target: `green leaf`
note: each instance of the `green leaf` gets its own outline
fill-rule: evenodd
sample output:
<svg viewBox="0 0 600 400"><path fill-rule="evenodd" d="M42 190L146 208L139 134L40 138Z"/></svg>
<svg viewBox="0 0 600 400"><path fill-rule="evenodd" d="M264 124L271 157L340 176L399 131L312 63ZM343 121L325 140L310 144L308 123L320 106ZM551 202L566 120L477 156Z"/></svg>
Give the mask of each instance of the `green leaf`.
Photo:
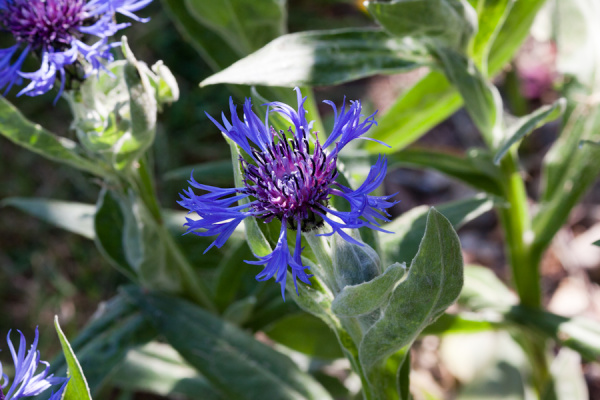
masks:
<svg viewBox="0 0 600 400"><path fill-rule="evenodd" d="M276 321L262 330L273 340L292 349L316 358L335 359L344 357L335 334L330 327L325 324L322 320L308 313L301 313L286 316Z"/></svg>
<svg viewBox="0 0 600 400"><path fill-rule="evenodd" d="M114 193L104 188L100 193L97 205L97 211L94 218L95 242L98 248L105 258L117 269L132 280L137 282L137 276L136 272L127 260L122 238L125 224L125 217L117 198Z"/></svg>
<svg viewBox="0 0 600 400"><path fill-rule="evenodd" d="M90 391L81 367L74 352L60 327L58 320L58 316L55 316L54 323L68 367L69 382L64 393L63 398L65 400L92 400Z"/></svg>
<svg viewBox="0 0 600 400"><path fill-rule="evenodd" d="M197 21L189 12L184 1L178 0L162 0L165 9L174 22L176 27L179 31L185 40L189 42L211 68L216 71L220 70L230 65L238 59L235 53L229 46L220 36Z"/></svg>
<svg viewBox="0 0 600 400"><path fill-rule="evenodd" d="M441 214L432 208L428 215L426 229L417 254L411 264L407 277L393 291L388 304L382 315L365 334L359 348L360 361L367 372L384 358L411 344L423 329L437 319L458 297L463 285L463 263L459 240L450 222Z"/></svg>
<svg viewBox="0 0 600 400"><path fill-rule="evenodd" d="M73 202L36 198L32 198L11 197L1 200L0 206L12 206L21 210L51 224L71 232L75 233L92 240L95 238L94 225L94 219L96 211L95 205Z"/></svg>
<svg viewBox="0 0 600 400"><path fill-rule="evenodd" d="M459 91L463 99L466 108L473 121L487 141L488 145L493 146L501 140L503 135L502 120L502 100L495 86L484 76L471 59L451 49L438 47L433 50L440 61L447 78Z"/></svg>
<svg viewBox="0 0 600 400"><path fill-rule="evenodd" d="M543 106L527 116L520 118L514 125L509 127L506 136L507 138L500 146L494 157L494 162L497 166L505 155L506 155L512 146L518 143L528 134L539 127L558 118L564 113L566 106L566 100L562 98L549 105Z"/></svg>
<svg viewBox="0 0 600 400"><path fill-rule="evenodd" d="M598 246L600 247L600 240L598 240L592 243L593 245Z"/></svg>
<svg viewBox="0 0 600 400"><path fill-rule="evenodd" d="M385 229L395 233L392 235L381 235L382 260L384 265L392 263L398 260L409 260L413 258L417 252L422 237L425 231L427 217L429 209L427 206L420 206L410 210L383 227ZM489 197L483 196L476 197L445 204L438 207L438 211L448 218L455 228L457 229L465 223L476 218L486 212L492 209L493 205L493 201Z"/></svg>
<svg viewBox="0 0 600 400"><path fill-rule="evenodd" d="M586 143L600 142L600 108L592 98L600 87L597 72L600 62L600 46L598 42L599 29L596 22L599 15L598 7L591 1L560 1L555 4L553 19L553 34L556 38L559 70L572 77L569 84L565 85L563 92L568 101L565 122L560 136L545 156L542 171L541 207L534 219L533 226L536 236L534 247L541 253L548 245L557 232L565 223L571 211L583 195L596 180L600 170L600 147Z"/></svg>
<svg viewBox="0 0 600 400"><path fill-rule="evenodd" d="M240 55L245 55L261 47L271 40L285 33L286 29L286 0L265 0L260 2L247 0L225 0L217 2L198 0L185 0L185 5L192 16L199 22L217 33Z"/></svg>
<svg viewBox="0 0 600 400"><path fill-rule="evenodd" d="M430 72L422 79L402 94L383 116L378 118L378 127L373 127L370 136L387 144L391 148L383 147L377 143L366 142L365 148L372 153L391 153L407 146L415 141L425 133L456 111L462 104L462 100L459 94L451 85L442 73L434 70Z"/></svg>
<svg viewBox="0 0 600 400"><path fill-rule="evenodd" d="M516 0L494 0L492 1L484 1L478 12L479 16L478 23L478 30L471 43L470 47L473 58L477 65L481 68L483 72L487 74L487 62L491 48L506 19L508 16L512 7Z"/></svg>
<svg viewBox="0 0 600 400"><path fill-rule="evenodd" d="M564 224L573 208L596 180L600 171L600 147L591 145L579 145L581 140L589 140L596 141L600 140L600 107L594 107L590 109L586 104L580 104L577 109L570 116L559 138L545 156L542 174L543 189L541 199L541 205L533 220L533 230L535 234L534 246L540 251L545 249L557 232Z"/></svg>
<svg viewBox="0 0 600 400"><path fill-rule="evenodd" d="M433 323L427 327L422 331L422 335L436 335L459 334L464 334L482 332L493 330L500 328L501 326L498 322L492 321L476 316L465 314L449 314L445 313ZM465 287L467 279L465 275Z"/></svg>
<svg viewBox="0 0 600 400"><path fill-rule="evenodd" d="M142 294L138 289L130 289L127 293L152 320L158 330L186 361L199 370L224 397L240 399L262 399L266 398L287 399L331 399L321 386L308 375L300 370L291 360L232 325L192 304L180 299L159 294Z"/></svg>
<svg viewBox="0 0 600 400"><path fill-rule="evenodd" d="M597 361L600 357L600 325L598 322L584 318L570 318L564 317L548 312L528 308L524 306L514 306L504 315L507 320L532 329L556 340L560 345L565 346L577 351L586 359L592 361Z"/></svg>
<svg viewBox="0 0 600 400"><path fill-rule="evenodd" d="M367 142L364 147L371 153L387 152L391 153L409 145L457 110L462 104L462 100L455 88L451 86L443 74L437 71L432 71L411 88L402 94L383 116L379 118L377 127L373 128L370 136L389 144L391 148L382 150L375 142ZM528 35L532 23L540 7L544 4L545 0L516 1L507 16L498 20L502 25L500 31L489 38L493 43L489 52L488 71L488 76L495 76L510 61L517 50ZM474 58L478 59L478 55L474 54Z"/></svg>
<svg viewBox="0 0 600 400"><path fill-rule="evenodd" d="M393 38L381 30L375 29L354 29L302 32L285 35L276 39L259 50L222 71L207 78L201 82L201 86L222 83L294 87L307 85L312 86L332 85L382 73L396 73L416 68L434 62L423 47L413 41Z"/></svg>
<svg viewBox="0 0 600 400"><path fill-rule="evenodd" d="M372 280L357 285L347 286L335 297L331 309L338 317L352 317L370 313L379 307L387 300L389 295L404 275L406 271L406 264L394 263L387 268L383 273Z"/></svg>
<svg viewBox="0 0 600 400"><path fill-rule="evenodd" d="M405 354L406 354L399 367L398 372L398 380L397 384L398 388L399 400L411 400L410 389L410 382L411 358L410 351L406 351Z"/></svg>
<svg viewBox="0 0 600 400"><path fill-rule="evenodd" d="M413 0L409 1L397 0L392 2L376 1L367 1L366 7L374 17L390 34L400 37L412 37L416 39L451 47L460 50L465 50L468 43L477 28L477 15L474 9L464 0Z"/></svg>
<svg viewBox="0 0 600 400"><path fill-rule="evenodd" d="M240 326L247 322L251 316L256 306L257 302L257 298L254 296L250 296L237 301L232 303L227 307L222 315L223 319L236 325Z"/></svg>
<svg viewBox="0 0 600 400"><path fill-rule="evenodd" d="M489 52L488 63L489 67L488 76L492 77L499 73L502 69L513 57L524 41L529 36L531 26L539 10L546 2L546 0L529 0L527 1L515 1L513 5L510 9L508 15L503 18L501 29L493 38L493 43Z"/></svg>
<svg viewBox="0 0 600 400"><path fill-rule="evenodd" d="M501 186L499 169L492 162L491 157L485 150L473 148L467 151L467 155L463 157L439 151L434 151L423 148L410 148L395 153L388 156L390 163L390 169L399 166L414 166L433 169L493 195L501 196L503 192Z"/></svg>
<svg viewBox="0 0 600 400"><path fill-rule="evenodd" d="M205 400L219 400L224 399L211 387L209 382L186 362L172 347L167 344L156 342L151 342L143 346L130 350L125 358L111 376L110 384L124 390L148 392L162 396L183 396L191 400L199 397Z"/></svg>
<svg viewBox="0 0 600 400"><path fill-rule="evenodd" d="M243 278L249 274L248 266L243 260L250 260L253 256L251 251L245 240L236 245L236 243L227 243L229 246L226 253L222 256L218 266L215 288L215 302L220 310L223 310L233 302L240 290Z"/></svg>
<svg viewBox="0 0 600 400"><path fill-rule="evenodd" d="M472 311L484 310L488 309L505 310L515 304L517 300L515 294L509 290L507 286L502 282L490 268L473 265L467 265L464 270L465 274L464 286L458 301L460 305Z"/></svg>
<svg viewBox="0 0 600 400"><path fill-rule="evenodd" d="M223 160L182 167L166 172L162 177L164 181L175 180L188 180L193 172L194 176L196 180L203 183L217 186L226 185L231 185L233 173L231 161L227 160Z"/></svg>
<svg viewBox="0 0 600 400"><path fill-rule="evenodd" d="M69 139L57 136L49 132L37 124L35 124L25 118L8 100L0 96L0 134L4 136L12 142L44 157L99 176L106 176L107 172L100 164L84 157L83 152L79 145Z"/></svg>
<svg viewBox="0 0 600 400"><path fill-rule="evenodd" d="M91 393L96 396L105 383L107 379L122 361L130 349L146 343L151 340L156 338L157 334L150 322L128 301L120 294L101 306L96 313L94 318L79 334L71 343L73 350L77 353L79 361L87 379ZM57 376L64 376L67 366L63 356L52 361L50 371Z"/></svg>

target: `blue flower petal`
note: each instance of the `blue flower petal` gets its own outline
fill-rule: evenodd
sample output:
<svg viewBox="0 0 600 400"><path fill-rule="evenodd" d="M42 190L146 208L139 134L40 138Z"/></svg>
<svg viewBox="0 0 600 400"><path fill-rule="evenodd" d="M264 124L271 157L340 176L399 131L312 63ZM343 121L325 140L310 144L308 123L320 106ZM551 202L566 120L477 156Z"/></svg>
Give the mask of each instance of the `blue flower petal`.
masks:
<svg viewBox="0 0 600 400"><path fill-rule="evenodd" d="M276 281L281 285L281 290L282 296L285 301L285 295L286 279L288 267L292 268L292 272L297 292L297 287L296 278L310 285L309 278L313 275L309 275L304 271L310 267L303 266L300 260L300 254L301 250L300 245L301 233L297 232L296 249L294 258L290 253L287 241L287 222L283 220L279 238L275 249L269 254L263 257L257 257L258 261L251 261L245 260L246 263L254 265L265 265L264 269L255 277L259 281L265 281L274 277Z"/></svg>

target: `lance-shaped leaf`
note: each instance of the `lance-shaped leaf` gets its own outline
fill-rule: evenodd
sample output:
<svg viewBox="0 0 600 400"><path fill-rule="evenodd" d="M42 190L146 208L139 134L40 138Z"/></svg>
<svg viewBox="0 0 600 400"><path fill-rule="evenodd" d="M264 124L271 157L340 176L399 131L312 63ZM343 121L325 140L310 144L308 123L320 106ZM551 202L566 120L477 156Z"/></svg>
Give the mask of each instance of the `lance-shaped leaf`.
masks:
<svg viewBox="0 0 600 400"><path fill-rule="evenodd" d="M470 45L470 51L476 64L482 68L483 72L487 74L487 63L490 50L493 44L512 8L516 0L498 0L494 1L486 1L480 2L477 7L479 16L478 25L478 30Z"/></svg>
<svg viewBox="0 0 600 400"><path fill-rule="evenodd" d="M175 26L183 37L202 57L205 62L214 70L219 70L233 63L237 58L235 53L221 37L197 21L189 12L184 1L178 0L161 0L164 8L174 22Z"/></svg>
<svg viewBox="0 0 600 400"><path fill-rule="evenodd" d="M518 143L528 134L537 128L560 117L564 113L566 106L566 100L562 98L549 105L543 106L532 113L519 119L516 123L508 128L507 138L500 146L494 157L494 163L498 165L503 157L506 155L512 146Z"/></svg>
<svg viewBox="0 0 600 400"><path fill-rule="evenodd" d="M437 43L457 49L464 50L473 34L477 29L477 14L466 0L396 0L391 2L383 1L370 1L366 3L367 8L379 23L394 36L403 37L409 36L432 43Z"/></svg>
<svg viewBox="0 0 600 400"><path fill-rule="evenodd" d="M57 136L49 132L38 124L35 124L26 118L7 100L0 95L0 134L4 136L12 142L29 150L39 154L48 159L62 163L87 172L100 176L104 176L108 173L101 165L84 157L83 152L79 145L69 139Z"/></svg>
<svg viewBox="0 0 600 400"><path fill-rule="evenodd" d="M61 329L58 320L58 316L55 316L54 325L59 338L68 367L69 382L65 391L63 399L66 400L91 400L91 394L80 364L70 344Z"/></svg>
<svg viewBox="0 0 600 400"><path fill-rule="evenodd" d="M126 293L152 320L157 329L188 363L200 371L225 398L248 399L330 399L329 394L314 380L307 374L303 372L288 358L234 326L190 303L177 298L159 294L145 295L135 288Z"/></svg>
<svg viewBox="0 0 600 400"><path fill-rule="evenodd" d="M110 383L115 386L130 391L141 391L156 394L162 396L172 396L183 395L185 399L201 398L205 400L222 400L223 398L213 389L208 381L187 363L183 359L170 345L154 341L143 346L129 351L126 357L112 375Z"/></svg>
<svg viewBox="0 0 600 400"><path fill-rule="evenodd" d="M503 326L497 321L485 319L484 317L466 314L450 314L446 313L422 331L421 335L435 335L458 334L474 333L488 331L498 329Z"/></svg>
<svg viewBox="0 0 600 400"><path fill-rule="evenodd" d="M410 345L424 328L436 320L457 298L463 286L463 263L459 239L450 222L441 214L432 208L428 216L426 229L417 254L411 264L407 277L394 290L381 316L365 334L359 349L360 362L367 371L371 369L380 361L406 346Z"/></svg>
<svg viewBox="0 0 600 400"><path fill-rule="evenodd" d="M103 189L100 193L97 204L97 211L95 215L94 225L95 233L95 241L96 245L105 258L116 268L122 273L134 281L138 281L136 272L127 259L122 238L125 224L125 217L117 198L115 194L109 190Z"/></svg>
<svg viewBox="0 0 600 400"><path fill-rule="evenodd" d="M464 286L458 301L459 304L472 311L476 311L488 309L501 310L505 310L509 308L517 302L516 295L508 289L508 288L496 275L491 269L485 267L474 265L467 265L465 268L465 275Z"/></svg>
<svg viewBox="0 0 600 400"><path fill-rule="evenodd" d="M91 204L80 203L38 198L31 198L11 197L1 201L0 205L7 206L13 206L44 221L66 230L80 235L89 239L94 239L95 235L94 228L94 218L96 211L96 207Z"/></svg>
<svg viewBox="0 0 600 400"><path fill-rule="evenodd" d="M95 317L71 342L72 348L76 355L83 370L92 395L96 395L103 386L107 379L123 360L129 350L144 344L157 337L157 333L147 319L127 300L123 296L119 295L107 302L96 312ZM57 376L64 376L67 368L65 357L61 356L52 361L50 370ZM42 396L40 400L48 397Z"/></svg>
<svg viewBox="0 0 600 400"><path fill-rule="evenodd" d="M306 313L296 313L279 319L265 328L264 331L270 338L290 348L308 355L319 358L332 359L342 358L344 355L340 349L340 345L332 329L321 320L313 315Z"/></svg>
<svg viewBox="0 0 600 400"><path fill-rule="evenodd" d="M285 0L265 0L261 1L245 0L224 0L220 1L186 0L184 2L188 11L198 22L214 31L234 49L241 55L247 54L259 48L276 37L285 33L286 27L286 19Z"/></svg>
<svg viewBox="0 0 600 400"><path fill-rule="evenodd" d="M410 148L390 155L391 167L398 166L417 166L423 168L430 168L457 179L485 192L498 196L502 196L501 179L500 171L493 163L489 152L481 148L472 148L466 151L466 156L459 156L445 152L421 148Z"/></svg>
<svg viewBox="0 0 600 400"><path fill-rule="evenodd" d="M503 133L502 126L502 100L496 88L482 73L471 59L450 48L436 47L434 51L439 60L448 80L457 88L461 95L467 110L473 121L486 140L489 146L495 146L502 138Z"/></svg>
<svg viewBox="0 0 600 400"><path fill-rule="evenodd" d="M336 296L332 304L332 310L337 316L344 317L351 317L366 314L373 311L380 306L387 300L388 296L404 275L406 271L406 264L395 263L391 265L385 270L383 274L370 281L355 285L344 287L342 291Z"/></svg>
<svg viewBox="0 0 600 400"><path fill-rule="evenodd" d="M410 210L383 227L385 229L395 233L392 235L382 235L381 247L383 252L382 256L385 265L393 262L396 260L410 260L416 255L422 238L426 228L426 223L428 216L428 206L420 206ZM444 204L438 207L437 211L443 214L453 225L457 229L465 223L472 220L493 208L494 203L491 198L484 196L477 196L477 197Z"/></svg>
<svg viewBox="0 0 600 400"><path fill-rule="evenodd" d="M423 46L412 40L395 38L378 29L345 29L339 30L304 32L285 35L276 39L259 50L220 72L204 80L200 86L222 83L292 87L306 85L313 86L337 84L381 73L397 73L433 63Z"/></svg>
<svg viewBox="0 0 600 400"><path fill-rule="evenodd" d="M188 180L193 172L197 180L201 180L204 184L219 185L231 185L233 172L232 165L230 160L224 160L220 161L216 161L182 167L168 171L161 178L166 181L173 180Z"/></svg>
<svg viewBox="0 0 600 400"><path fill-rule="evenodd" d="M385 114L378 118L378 124L369 135L387 144L391 148L383 147L377 142L375 146L370 143L365 143L365 148L370 152L375 154L384 153L391 153L407 146L415 141L424 134L459 109L462 104L462 99L457 91L440 71L432 70L430 73L401 95Z"/></svg>
<svg viewBox="0 0 600 400"><path fill-rule="evenodd" d="M564 317L551 313L543 311L531 309L523 306L514 306L504 315L507 320L532 329L554 339L562 345L577 351L586 359L596 361L600 359L600 324L596 321L590 319L577 317L571 318Z"/></svg>

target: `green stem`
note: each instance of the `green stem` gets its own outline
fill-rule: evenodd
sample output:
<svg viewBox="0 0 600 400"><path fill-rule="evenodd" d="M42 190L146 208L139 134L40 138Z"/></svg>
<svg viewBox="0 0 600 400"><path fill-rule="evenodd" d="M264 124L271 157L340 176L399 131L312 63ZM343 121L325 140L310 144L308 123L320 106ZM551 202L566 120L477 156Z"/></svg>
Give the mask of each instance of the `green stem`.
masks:
<svg viewBox="0 0 600 400"><path fill-rule="evenodd" d="M528 208L525 186L518 167L515 151L511 151L502 161L500 166L503 177L505 198L508 202L509 207L500 209L500 216L504 226L507 245L507 250L513 278L521 303L529 307L536 308L541 307L541 298L539 266L531 262L531 243L533 239L533 233L531 229L531 220Z"/></svg>
<svg viewBox="0 0 600 400"><path fill-rule="evenodd" d="M532 249L533 236L525 186L519 170L516 149L513 149L502 161L500 167L503 177L505 198L510 206L500 209L500 215L504 228L507 246L507 250L513 278L521 304L536 309L541 307L541 295L539 265L539 255ZM532 366L533 372L532 380L535 388L540 396L545 392L551 382L546 354L546 340L536 337L532 337L525 332L521 332L519 343L525 352Z"/></svg>
<svg viewBox="0 0 600 400"><path fill-rule="evenodd" d="M149 167L146 154L139 159L139 166L136 170L137 174L134 177L135 184L142 199L157 222L162 225L162 219L160 206L157 199L153 176Z"/></svg>
<svg viewBox="0 0 600 400"><path fill-rule="evenodd" d="M139 159L139 166L135 171L137 172L134 176L135 185L142 200L157 223L157 229L162 239L167 247L168 252L172 255L176 265L182 277L183 291L186 296L209 311L216 313L218 311L215 304L208 294L209 290L198 277L193 268L187 259L183 254L171 235L163 224L160 206L156 194L153 175L148 165L147 154Z"/></svg>
<svg viewBox="0 0 600 400"><path fill-rule="evenodd" d="M164 226L158 228L162 238L166 244L169 251L172 255L180 272L182 277L184 293L191 299L209 311L215 313L218 311L216 305L210 297L208 287L200 280L187 259L182 253L178 246L171 235Z"/></svg>

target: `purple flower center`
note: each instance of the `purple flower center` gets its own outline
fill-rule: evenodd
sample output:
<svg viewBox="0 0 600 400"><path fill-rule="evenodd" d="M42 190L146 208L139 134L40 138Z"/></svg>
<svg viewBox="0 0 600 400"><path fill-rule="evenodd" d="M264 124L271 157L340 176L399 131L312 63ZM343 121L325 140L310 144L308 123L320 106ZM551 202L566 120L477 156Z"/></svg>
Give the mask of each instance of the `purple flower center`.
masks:
<svg viewBox="0 0 600 400"><path fill-rule="evenodd" d="M29 44L34 48L46 48L51 46L57 50L67 48L70 44L74 37L78 37L82 34L76 29L83 25L84 13L84 0L8 0L4 11L0 12L0 24L6 30L11 32L17 41Z"/></svg>
<svg viewBox="0 0 600 400"><path fill-rule="evenodd" d="M253 208L267 223L275 217L281 220L286 220L290 229L296 229L299 221L303 231L308 231L320 226L324 222L315 211L322 213L321 206L327 206L331 186L337 177L336 158L327 155L317 139L311 155L310 146L305 134L301 140L292 133L293 139L288 139L282 130L277 135L272 127L271 132L279 137L279 141L269 144L266 152L260 152L254 148L253 153L257 165L251 164L242 159L245 175L245 187L242 191L258 200L253 204Z"/></svg>

